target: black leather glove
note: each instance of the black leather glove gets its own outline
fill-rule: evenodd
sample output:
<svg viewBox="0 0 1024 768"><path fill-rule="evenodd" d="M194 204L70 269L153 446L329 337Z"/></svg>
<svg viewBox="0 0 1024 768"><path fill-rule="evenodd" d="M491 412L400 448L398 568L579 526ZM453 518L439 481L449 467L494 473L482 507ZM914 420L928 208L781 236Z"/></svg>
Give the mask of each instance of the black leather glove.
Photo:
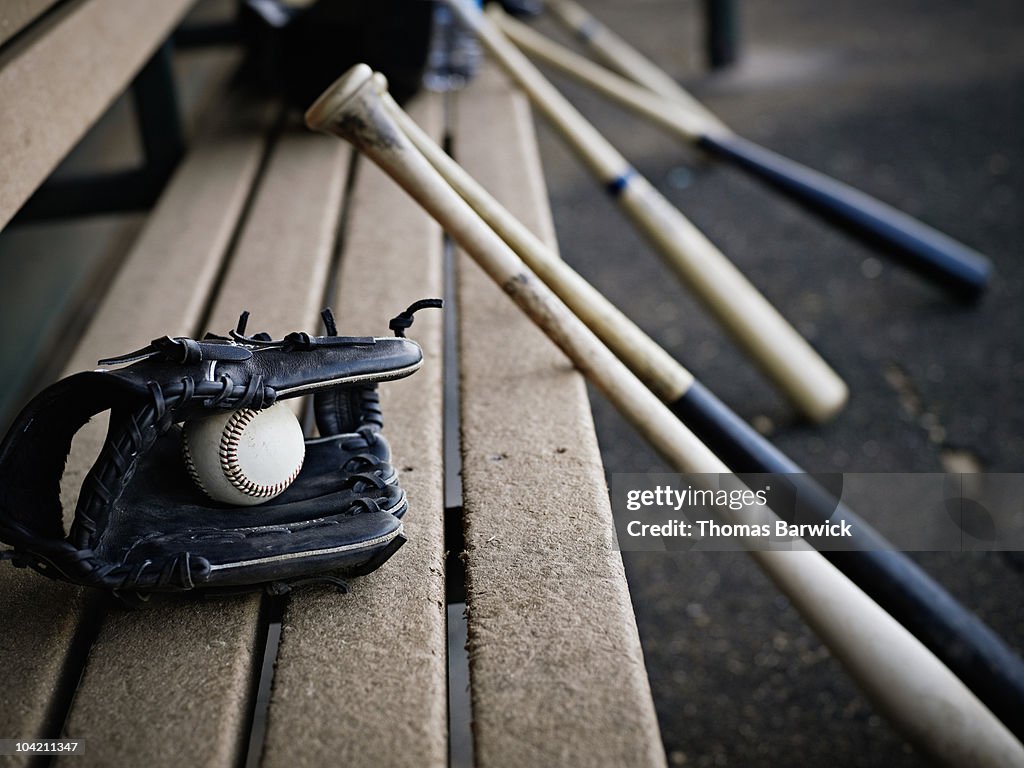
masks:
<svg viewBox="0 0 1024 768"><path fill-rule="evenodd" d="M418 309L441 306L440 300L423 300L391 320L395 338L345 337L337 335L329 310L324 312L326 336L293 333L277 341L264 334L245 336L246 313L228 337L208 336L202 340L164 337L131 354L102 361L100 370L75 374L48 387L24 408L0 446L0 539L13 547L2 556L50 577L137 597L153 592L267 587L279 591L311 579L356 576L376 569L405 542L401 520L408 504L390 462L390 449L380 432L382 421L375 383L408 376L421 367L423 351L403 334ZM300 474L286 491L263 505L242 509L208 499L188 477L180 448L180 423L219 411L266 408L280 400L312 393L319 437L306 440L306 456ZM65 536L59 486L74 434L95 414L110 410L110 423L103 448L83 483L69 534Z"/></svg>

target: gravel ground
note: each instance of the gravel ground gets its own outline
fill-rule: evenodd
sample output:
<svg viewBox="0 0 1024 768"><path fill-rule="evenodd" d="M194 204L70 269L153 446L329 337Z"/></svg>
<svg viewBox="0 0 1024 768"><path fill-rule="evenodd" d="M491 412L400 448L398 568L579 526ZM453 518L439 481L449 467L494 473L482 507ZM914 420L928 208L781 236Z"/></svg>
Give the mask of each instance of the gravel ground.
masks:
<svg viewBox="0 0 1024 768"><path fill-rule="evenodd" d="M1008 1L901 0L894 2L783 0L743 3L743 61L729 72L708 74L701 68L697 3L674 0L588 0L589 10L664 66L741 134L875 195L992 256L998 277L980 304L966 308L731 169L712 163L560 77L552 77L637 168L719 245L845 378L853 394L848 408L830 424L816 427L803 423L721 333L617 212L554 133L540 124L541 148L563 255L734 408L806 469L823 472L1021 471L1024 457L1024 335L1022 328L1024 160L1024 36L1024 6ZM916 766L927 764L876 712L761 572L741 553L624 553L668 758L671 765ZM1024 649L1023 573L1004 554L915 553L914 558L1019 649ZM595 392L594 411L608 473L666 471L664 465ZM566 39L548 19L537 27Z"/></svg>

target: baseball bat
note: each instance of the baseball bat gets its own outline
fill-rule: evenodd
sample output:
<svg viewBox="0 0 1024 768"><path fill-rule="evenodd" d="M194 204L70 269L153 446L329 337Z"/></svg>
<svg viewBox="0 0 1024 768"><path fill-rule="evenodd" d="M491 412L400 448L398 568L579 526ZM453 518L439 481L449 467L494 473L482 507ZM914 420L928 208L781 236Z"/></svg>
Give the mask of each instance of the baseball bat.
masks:
<svg viewBox="0 0 1024 768"><path fill-rule="evenodd" d="M849 393L843 381L717 248L639 174L629 166L625 159L543 76L515 46L484 16L471 0L445 0L457 16L472 30L509 76L521 86L539 111L551 122L610 193L620 207L750 357L804 415L815 421L823 421L834 415L844 404Z"/></svg>
<svg viewBox="0 0 1024 768"><path fill-rule="evenodd" d="M681 472L726 473L727 467L678 420L521 261L515 253L455 192L397 126L379 97L385 85L366 65L357 65L325 92L305 115L309 127L344 138L377 164L438 221L450 235L634 425L673 468ZM779 586L879 707L920 747L944 762L994 766L1024 763L1024 748L974 695L916 639L806 543L798 539L792 551L750 551L754 558ZM738 521L745 519L743 511L736 511Z"/></svg>
<svg viewBox="0 0 1024 768"><path fill-rule="evenodd" d="M382 103L397 126L446 181L568 307L733 472L783 475L780 481L790 483L802 511L818 522L848 522L853 532L848 549L824 552L825 557L911 632L960 678L1018 738L1024 738L1024 663L995 632L948 593L905 554L894 549L886 539L717 398L687 370L523 224L424 132L387 92L381 92Z"/></svg>
<svg viewBox="0 0 1024 768"><path fill-rule="evenodd" d="M623 79L502 14L495 14L506 34L526 51L663 127L710 154L740 168L861 241L884 252L903 265L967 302L977 299L989 283L993 266L985 256L914 218L857 189L737 135L668 76L571 0L549 0L548 5L558 19L579 36L597 56L634 82Z"/></svg>

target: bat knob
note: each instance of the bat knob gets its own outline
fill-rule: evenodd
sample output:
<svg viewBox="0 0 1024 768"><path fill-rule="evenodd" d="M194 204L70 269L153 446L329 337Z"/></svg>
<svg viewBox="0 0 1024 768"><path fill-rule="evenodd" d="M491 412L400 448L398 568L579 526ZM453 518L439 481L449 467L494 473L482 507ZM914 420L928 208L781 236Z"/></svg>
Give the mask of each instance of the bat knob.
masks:
<svg viewBox="0 0 1024 768"><path fill-rule="evenodd" d="M369 83L374 79L374 72L367 64L361 63L355 65L348 70L321 94L305 113L306 126L314 130L334 134L339 122L347 115L346 105Z"/></svg>

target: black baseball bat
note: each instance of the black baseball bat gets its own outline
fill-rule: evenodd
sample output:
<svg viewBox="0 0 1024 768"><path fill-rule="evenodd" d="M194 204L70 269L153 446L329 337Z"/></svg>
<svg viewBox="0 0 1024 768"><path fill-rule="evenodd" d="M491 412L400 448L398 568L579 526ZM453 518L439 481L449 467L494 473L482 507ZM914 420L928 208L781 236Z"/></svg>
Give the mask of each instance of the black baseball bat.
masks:
<svg viewBox="0 0 1024 768"><path fill-rule="evenodd" d="M849 549L826 551L821 553L942 660L1019 739L1024 739L1024 661L986 624L953 597L904 553L896 549L878 532L844 504L698 382L694 381L683 395L670 405L670 409L715 453L736 473L762 473L778 475L789 482L799 502L799 513L810 520L849 523L853 533Z"/></svg>
<svg viewBox="0 0 1024 768"><path fill-rule="evenodd" d="M559 0L548 5L601 56L636 82L629 81L577 54L500 13L492 14L504 32L521 48L716 157L726 161L776 189L799 204L938 285L965 302L977 299L987 286L993 269L988 258L912 217L848 185L738 136L667 76L575 4Z"/></svg>

